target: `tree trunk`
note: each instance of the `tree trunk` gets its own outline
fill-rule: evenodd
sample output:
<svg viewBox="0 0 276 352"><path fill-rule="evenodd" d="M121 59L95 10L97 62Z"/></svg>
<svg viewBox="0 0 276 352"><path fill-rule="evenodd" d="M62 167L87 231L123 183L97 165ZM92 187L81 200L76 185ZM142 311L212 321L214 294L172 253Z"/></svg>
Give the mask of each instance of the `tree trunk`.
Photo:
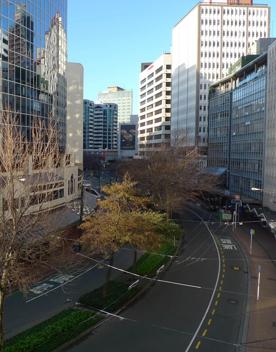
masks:
<svg viewBox="0 0 276 352"><path fill-rule="evenodd" d="M3 352L4 350L4 325L3 321L4 317L4 304L5 296L4 292L2 288L0 288L0 352Z"/></svg>
<svg viewBox="0 0 276 352"><path fill-rule="evenodd" d="M134 269L137 261L137 250L135 247L134 254L133 263L133 267Z"/></svg>
<svg viewBox="0 0 276 352"><path fill-rule="evenodd" d="M110 281L112 270L111 266L113 266L114 260L114 254L112 253L109 259L109 264L106 275L106 279L103 289L103 297L105 298L107 296L108 286L109 281Z"/></svg>

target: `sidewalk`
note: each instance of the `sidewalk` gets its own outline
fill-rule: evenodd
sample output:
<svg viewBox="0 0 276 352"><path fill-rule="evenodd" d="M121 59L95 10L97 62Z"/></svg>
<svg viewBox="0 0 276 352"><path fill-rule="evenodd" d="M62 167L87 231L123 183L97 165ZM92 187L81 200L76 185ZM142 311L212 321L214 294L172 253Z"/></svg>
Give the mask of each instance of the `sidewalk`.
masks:
<svg viewBox="0 0 276 352"><path fill-rule="evenodd" d="M249 319L246 348L241 351L246 351L263 352L267 350L276 351L276 263L270 259L276 259L276 241L272 233L255 224L251 225L245 224L237 229L234 236L241 244L248 258L250 269L250 286L249 315ZM250 238L250 228L256 229L256 234L253 238L253 244L252 255L249 254ZM261 271L260 288L260 297L258 302L257 297L258 276L259 266Z"/></svg>

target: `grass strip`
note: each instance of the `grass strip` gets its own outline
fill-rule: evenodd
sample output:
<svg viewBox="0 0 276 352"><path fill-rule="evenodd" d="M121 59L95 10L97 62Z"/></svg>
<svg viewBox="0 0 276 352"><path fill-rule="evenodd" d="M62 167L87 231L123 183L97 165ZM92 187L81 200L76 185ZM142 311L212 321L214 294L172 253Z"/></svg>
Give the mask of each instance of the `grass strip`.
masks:
<svg viewBox="0 0 276 352"><path fill-rule="evenodd" d="M72 308L64 311L56 315L52 318L27 330L20 334L8 340L4 349L4 352L47 352L52 351L63 344L79 335L81 333L98 322L101 318L95 315L95 313Z"/></svg>

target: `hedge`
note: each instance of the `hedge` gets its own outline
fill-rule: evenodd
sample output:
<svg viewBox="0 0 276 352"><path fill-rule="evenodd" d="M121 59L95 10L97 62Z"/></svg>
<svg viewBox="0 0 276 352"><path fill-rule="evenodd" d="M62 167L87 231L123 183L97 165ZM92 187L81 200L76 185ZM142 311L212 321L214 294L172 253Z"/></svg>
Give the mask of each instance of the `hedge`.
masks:
<svg viewBox="0 0 276 352"><path fill-rule="evenodd" d="M95 315L93 312L76 309L68 309L48 320L29 329L9 340L8 340L4 349L5 352L47 352L51 351L77 336L82 332L99 321L100 317Z"/></svg>

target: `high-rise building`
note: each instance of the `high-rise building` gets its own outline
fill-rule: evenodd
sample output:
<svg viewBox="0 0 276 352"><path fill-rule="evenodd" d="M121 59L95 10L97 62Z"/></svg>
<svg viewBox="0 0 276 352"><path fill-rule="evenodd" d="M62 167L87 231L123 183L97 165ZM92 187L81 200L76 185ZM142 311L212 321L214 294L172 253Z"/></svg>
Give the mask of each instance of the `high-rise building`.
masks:
<svg viewBox="0 0 276 352"><path fill-rule="evenodd" d="M247 55L252 44L259 38L269 37L270 31L270 8L266 5L254 5L252 0L224 0L216 1L206 0L196 5L184 18L177 23L173 30L172 41L172 114L171 124L172 132L172 140L180 136L186 146L201 146L204 150L207 145L208 119L208 91L210 84L227 76L230 67L242 56Z"/></svg>
<svg viewBox="0 0 276 352"><path fill-rule="evenodd" d="M224 79L211 86L209 98L209 125L208 148L208 167L224 168L226 174L227 186L228 190L234 195L238 195L244 200L248 199L262 201L263 194L259 190L263 189L263 173L265 168L264 157L264 141L266 137L265 127L266 123L266 92L267 70L267 54L265 53L253 59L250 55L251 60L238 70Z"/></svg>
<svg viewBox="0 0 276 352"><path fill-rule="evenodd" d="M263 202L264 206L276 211L276 142L276 82L276 41L269 47L268 54L267 81L267 95L266 112L265 137L264 174L264 182L263 189L259 191L263 193Z"/></svg>
<svg viewBox="0 0 276 352"><path fill-rule="evenodd" d="M84 147L85 151L90 153L99 154L103 153L107 155L112 156L113 159L117 158L118 148L118 124L117 120L118 112L118 108L116 104L96 104L92 101L88 100L83 100L83 119L84 129L83 127L84 135Z"/></svg>
<svg viewBox="0 0 276 352"><path fill-rule="evenodd" d="M49 119L53 120L57 123L60 158L60 164L55 170L51 170L51 174L56 182L46 179L50 172L46 167L42 170L36 170L34 160L30 161L25 179L32 183L36 179L39 173L44 175L43 179L46 184L41 188L47 189L49 194L49 203L45 206L54 207L59 206L79 196L81 180L79 166L74 164L73 157L66 153L67 86L66 72L67 56L67 0L31 0L25 1L16 0L12 1L1 1L0 10L0 44L1 48L0 65L0 109L1 115L8 115L17 121L20 133L26 141L31 141L34 123L39 122L47 126ZM40 205L36 197L33 202L33 206ZM0 205L2 196L4 192L0 192Z"/></svg>
<svg viewBox="0 0 276 352"><path fill-rule="evenodd" d="M83 102L83 148L84 150L93 149L93 139L94 119L94 102L86 99Z"/></svg>
<svg viewBox="0 0 276 352"><path fill-rule="evenodd" d="M130 121L130 116L132 115L133 95L132 91L130 90L126 90L120 87L116 86L109 86L106 92L102 92L98 94L98 102L103 104L107 104L112 103L117 105L118 107L118 124L121 123L129 123Z"/></svg>
<svg viewBox="0 0 276 352"><path fill-rule="evenodd" d="M147 152L157 151L165 145L170 144L170 131L171 109L171 54L167 53L162 55L154 62L150 64L148 63L141 65L140 82L140 104L138 132L138 151L140 156L144 156Z"/></svg>

